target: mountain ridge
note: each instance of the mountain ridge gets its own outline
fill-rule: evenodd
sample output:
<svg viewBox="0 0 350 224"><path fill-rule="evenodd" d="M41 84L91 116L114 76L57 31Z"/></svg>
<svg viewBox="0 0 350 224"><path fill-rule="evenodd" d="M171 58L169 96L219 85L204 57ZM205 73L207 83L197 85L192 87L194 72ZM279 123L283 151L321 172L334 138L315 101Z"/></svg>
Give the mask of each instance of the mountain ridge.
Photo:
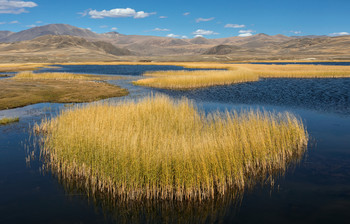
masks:
<svg viewBox="0 0 350 224"><path fill-rule="evenodd" d="M25 49L30 52L32 48L39 52L48 49L52 52L55 48L59 51L65 50L64 56L68 54L67 49L70 48L75 52L82 49L87 52L94 52L99 56L103 52L109 57L133 55L139 57L160 57L171 56L195 60L197 56L201 59L210 60L218 60L247 59L265 59L269 58L282 59L315 58L350 58L350 36L328 37L330 36L319 36L291 37L280 34L274 35L269 35L261 33L247 37L243 37L237 36L213 39L208 39L204 37L197 37L190 39L185 39L144 35L127 35L116 32L109 32L101 34L95 33L87 29L80 28L65 24L50 24L21 31L16 33L9 31L0 31L0 43L4 56L8 50L12 53L17 49L19 57L24 54ZM36 40L42 36L45 41L50 38L53 42L52 46L46 46ZM69 39L69 37L82 38L80 39ZM59 40L59 36L64 36L63 40Z"/></svg>

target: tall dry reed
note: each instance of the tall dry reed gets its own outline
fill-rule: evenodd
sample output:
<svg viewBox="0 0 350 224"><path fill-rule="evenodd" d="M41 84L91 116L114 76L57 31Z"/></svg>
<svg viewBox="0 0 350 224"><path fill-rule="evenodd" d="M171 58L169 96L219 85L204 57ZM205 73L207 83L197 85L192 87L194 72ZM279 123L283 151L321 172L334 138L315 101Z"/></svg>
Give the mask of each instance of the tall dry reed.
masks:
<svg viewBox="0 0 350 224"><path fill-rule="evenodd" d="M238 69L234 70L218 70L184 71L167 71L149 72L144 75L153 77L135 81L134 84L139 85L148 86L157 88L178 89L184 89L204 87L218 85L225 85L237 83L247 82L258 81L259 77L252 72L248 71L244 69Z"/></svg>
<svg viewBox="0 0 350 224"><path fill-rule="evenodd" d="M224 195L233 190L242 190L257 180L277 172L284 172L291 162L301 158L304 152L308 137L302 122L290 113L273 113L256 111L216 113L206 114L196 109L192 102L186 99L176 101L164 96L151 96L136 102L125 102L119 105L97 104L62 111L58 117L43 122L35 127L36 131L42 133L42 154L50 168L64 180L80 182L83 188L94 194L102 193L114 198L139 200L143 199L198 200L213 198L217 195Z"/></svg>
<svg viewBox="0 0 350 224"><path fill-rule="evenodd" d="M15 75L12 79L17 79L17 80L21 79L32 80L76 80L95 80L96 78L95 76L91 75L76 74L70 73L48 73L50 72L44 73L34 73L30 71L26 71L24 72L20 72Z"/></svg>

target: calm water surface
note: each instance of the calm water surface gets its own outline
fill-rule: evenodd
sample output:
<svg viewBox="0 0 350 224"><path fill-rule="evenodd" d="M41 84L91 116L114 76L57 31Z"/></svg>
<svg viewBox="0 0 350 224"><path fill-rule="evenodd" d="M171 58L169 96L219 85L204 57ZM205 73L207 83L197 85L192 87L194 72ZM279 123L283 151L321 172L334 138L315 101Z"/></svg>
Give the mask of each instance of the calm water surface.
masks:
<svg viewBox="0 0 350 224"><path fill-rule="evenodd" d="M240 223L348 223L350 216L350 79L266 79L256 82L186 91L159 90L133 86L129 81L137 79L145 70L154 70L183 69L178 67L160 66L65 66L54 71L61 71L82 73L122 75L125 79L109 81L129 89L131 95L120 98L112 98L107 101L135 99L159 92L177 98L185 96L193 100L198 106L206 111L224 110L261 109L272 111L290 111L302 118L310 135L309 148L303 161L289 169L286 175L277 178L274 188L259 185L252 190L245 192L241 201L226 199L199 204L159 202L127 203L129 204L117 203L114 208L106 208L86 198L83 193L66 191L56 178L40 172L41 162L36 160L28 165L25 161L30 125L46 116L54 115L64 105L47 103L33 105L22 108L0 111L0 116L20 116L20 123L0 127L0 223L122 223Z"/></svg>

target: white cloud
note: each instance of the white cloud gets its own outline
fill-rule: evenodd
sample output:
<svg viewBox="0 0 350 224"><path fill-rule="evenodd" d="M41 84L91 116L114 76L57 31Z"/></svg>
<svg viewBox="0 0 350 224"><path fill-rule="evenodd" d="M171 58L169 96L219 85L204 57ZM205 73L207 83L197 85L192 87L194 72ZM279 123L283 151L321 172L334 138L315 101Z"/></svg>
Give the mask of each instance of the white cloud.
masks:
<svg viewBox="0 0 350 224"><path fill-rule="evenodd" d="M31 25L26 25L26 27L31 28L37 27L37 25L33 24Z"/></svg>
<svg viewBox="0 0 350 224"><path fill-rule="evenodd" d="M242 34L249 33L253 33L256 31L250 30L240 30L239 33Z"/></svg>
<svg viewBox="0 0 350 224"><path fill-rule="evenodd" d="M92 29L90 27L86 28L86 29L91 31Z"/></svg>
<svg viewBox="0 0 350 224"><path fill-rule="evenodd" d="M36 21L37 25L38 24L44 23L41 21Z"/></svg>
<svg viewBox="0 0 350 224"><path fill-rule="evenodd" d="M187 12L183 13L184 16L186 16L190 15L190 12Z"/></svg>
<svg viewBox="0 0 350 224"><path fill-rule="evenodd" d="M0 0L0 14L17 14L29 12L24 9L26 8L32 8L37 6L38 5L34 2L30 1L26 1L8 0Z"/></svg>
<svg viewBox="0 0 350 224"><path fill-rule="evenodd" d="M152 30L155 31L160 31L165 32L166 31L170 31L170 29L162 28L156 28Z"/></svg>
<svg viewBox="0 0 350 224"><path fill-rule="evenodd" d="M246 37L254 35L251 33L255 33L256 32L250 29L248 30L239 30L238 34L239 33L238 37L239 36L242 37Z"/></svg>
<svg viewBox="0 0 350 224"><path fill-rule="evenodd" d="M176 38L181 37L178 35L172 34L168 34L167 37Z"/></svg>
<svg viewBox="0 0 350 224"><path fill-rule="evenodd" d="M248 37L254 35L251 33L241 33L243 34L239 34L238 36L243 37Z"/></svg>
<svg viewBox="0 0 350 224"><path fill-rule="evenodd" d="M293 31L288 31L294 34L301 34L303 32L299 31L295 31L291 30Z"/></svg>
<svg viewBox="0 0 350 224"><path fill-rule="evenodd" d="M132 17L136 19L140 18L144 18L157 13L153 12L154 13L149 13L142 11L138 11L138 12L133 9L129 8L117 8L115 9L98 11L96 10L91 10L87 13L89 14L91 18L97 19L101 19L107 17L117 18L126 17Z"/></svg>
<svg viewBox="0 0 350 224"><path fill-rule="evenodd" d="M205 22L210 21L215 19L215 17L210 17L212 18L197 18L196 21L197 23L201 22Z"/></svg>
<svg viewBox="0 0 350 224"><path fill-rule="evenodd" d="M106 25L100 25L102 26L98 26L103 29L104 28L108 28L108 26Z"/></svg>
<svg viewBox="0 0 350 224"><path fill-rule="evenodd" d="M115 27L112 27L111 30L113 31L115 31L119 28Z"/></svg>
<svg viewBox="0 0 350 224"><path fill-rule="evenodd" d="M346 32L337 32L329 34L329 36L339 36L350 35L350 33Z"/></svg>
<svg viewBox="0 0 350 224"><path fill-rule="evenodd" d="M19 21L15 20L16 21L6 22L0 22L0 25L7 24L19 24Z"/></svg>
<svg viewBox="0 0 350 224"><path fill-rule="evenodd" d="M90 8L91 9L87 9L82 12L78 12L77 14L79 14L83 17L86 17L84 16L88 15L89 11L93 10Z"/></svg>
<svg viewBox="0 0 350 224"><path fill-rule="evenodd" d="M184 39L188 39L188 36L185 35L180 38Z"/></svg>
<svg viewBox="0 0 350 224"><path fill-rule="evenodd" d="M201 37L203 37L203 35L195 35L194 38Z"/></svg>
<svg viewBox="0 0 350 224"><path fill-rule="evenodd" d="M199 29L195 31L191 34L198 35L215 35L220 34L210 30L207 30Z"/></svg>
<svg viewBox="0 0 350 224"><path fill-rule="evenodd" d="M238 24L227 24L223 27L228 28L242 28L247 27L245 25L241 24L242 25Z"/></svg>
<svg viewBox="0 0 350 224"><path fill-rule="evenodd" d="M169 18L167 16L159 16L160 20L161 19Z"/></svg>

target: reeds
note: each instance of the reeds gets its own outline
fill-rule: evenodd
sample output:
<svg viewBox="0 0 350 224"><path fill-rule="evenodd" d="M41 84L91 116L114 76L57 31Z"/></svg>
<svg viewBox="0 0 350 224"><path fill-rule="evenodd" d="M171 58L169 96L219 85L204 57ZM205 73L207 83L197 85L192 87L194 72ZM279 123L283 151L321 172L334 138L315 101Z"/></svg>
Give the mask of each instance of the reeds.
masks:
<svg viewBox="0 0 350 224"><path fill-rule="evenodd" d="M249 69L262 78L350 78L350 66L336 66L314 65L267 65L251 64L247 64L243 66L248 69Z"/></svg>
<svg viewBox="0 0 350 224"><path fill-rule="evenodd" d="M217 64L211 63L207 64L199 63L177 64L180 66L195 68L207 68L228 69L226 70L211 70L189 71L168 71L148 72L143 75L153 77L144 79L132 82L136 85L142 85L156 88L175 89L183 89L198 88L219 85L225 85L246 82L257 81L261 78L339 78L350 77L350 66L335 66L313 65L269 65L247 64Z"/></svg>
<svg viewBox="0 0 350 224"><path fill-rule="evenodd" d="M38 133L42 133L42 154L52 171L65 180L77 182L91 194L105 194L113 198L140 200L144 199L193 200L209 199L230 192L244 189L258 179L265 180L268 175L285 171L290 162L302 158L308 139L306 131L301 121L291 114L287 113L280 114L255 111L215 113L207 114L196 109L192 102L186 99L175 101L167 97L158 95L148 97L137 102L125 102L119 105L97 104L62 111L59 116L50 120L45 120L34 128Z"/></svg>
<svg viewBox="0 0 350 224"><path fill-rule="evenodd" d="M138 85L149 86L157 88L178 89L184 89L204 87L218 85L225 85L237 83L247 82L258 81L259 77L252 72L248 71L244 69L237 69L235 70L215 70L193 71L167 71L149 72L144 75L147 76L152 76L152 78L148 78L135 81L134 84Z"/></svg>
<svg viewBox="0 0 350 224"><path fill-rule="evenodd" d="M7 124L19 122L19 117L7 118L9 117L3 117L5 118L1 118L0 121L0 125L7 125Z"/></svg>
<svg viewBox="0 0 350 224"><path fill-rule="evenodd" d="M42 68L46 68L50 67L48 63L10 63L6 64L0 64L0 72L10 72L27 71L36 70Z"/></svg>
<svg viewBox="0 0 350 224"><path fill-rule="evenodd" d="M16 79L43 80L94 80L97 78L96 77L91 75L87 75L68 73L34 73L30 71L26 71L24 72L20 72L15 75L12 79Z"/></svg>

